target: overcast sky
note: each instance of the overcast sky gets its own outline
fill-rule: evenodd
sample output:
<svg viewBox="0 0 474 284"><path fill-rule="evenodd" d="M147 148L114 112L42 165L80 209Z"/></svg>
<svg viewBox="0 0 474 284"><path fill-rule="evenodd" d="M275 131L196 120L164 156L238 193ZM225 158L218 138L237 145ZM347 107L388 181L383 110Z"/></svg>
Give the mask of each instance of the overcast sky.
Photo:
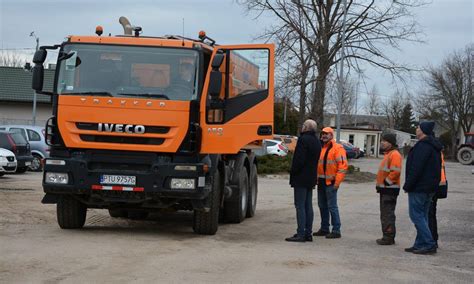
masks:
<svg viewBox="0 0 474 284"><path fill-rule="evenodd" d="M183 34L183 17L184 19L184 36L196 38L199 30L203 30L220 44L247 43L257 36L274 19L266 18L255 20L250 16L245 14L243 8L231 0L206 0L202 1L180 0L169 1L145 0L101 0L0 0L0 49L5 50L17 49L32 55L35 44L34 38L28 36L33 30L40 39L40 45L50 45L62 42L65 36L72 34L81 35L94 35L95 25L103 25L105 34L120 34L124 32L118 21L120 16L127 16L132 24L143 27L143 35L157 36L168 34ZM390 51L396 61L405 62L422 67L429 65L438 66L445 57L454 51L462 49L468 44L474 42L473 18L474 10L473 0L432 0L431 4L416 10L417 19L423 28L425 44L402 44L402 52ZM368 77L365 82L369 90L375 84L383 97L387 98L392 94L395 87L391 83L390 76L379 70L366 69ZM420 77L415 73L409 83L409 90L420 89ZM362 83L359 89L362 102L364 99L365 87Z"/></svg>

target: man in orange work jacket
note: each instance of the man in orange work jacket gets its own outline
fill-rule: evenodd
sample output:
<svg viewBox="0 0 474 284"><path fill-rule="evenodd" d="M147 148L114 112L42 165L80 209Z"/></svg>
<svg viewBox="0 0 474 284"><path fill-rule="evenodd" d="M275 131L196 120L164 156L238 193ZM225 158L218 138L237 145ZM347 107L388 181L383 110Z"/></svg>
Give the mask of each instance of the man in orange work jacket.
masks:
<svg viewBox="0 0 474 284"><path fill-rule="evenodd" d="M324 236L330 239L341 237L341 225L337 202L337 192L340 185L344 179L348 166L347 163L346 153L342 145L337 143L334 139L334 130L329 127L322 128L321 139L323 145L318 164L318 205L320 210L321 220L321 226L319 230L312 235L315 236ZM330 219L331 217L332 233L330 230Z"/></svg>
<svg viewBox="0 0 474 284"><path fill-rule="evenodd" d="M448 183L446 177L445 166L444 155L441 151L441 178L438 190L434 196L433 196L429 211L428 218L428 222L429 228L432 234L432 236L435 242L435 247L438 248L438 237L437 219L436 215L437 209L437 203L438 199L442 199L447 198L447 191Z"/></svg>
<svg viewBox="0 0 474 284"><path fill-rule="evenodd" d="M402 159L401 155L397 149L396 135L389 133L382 136L381 147L384 152L384 158L379 167L376 180L376 189L380 196L380 215L383 237L376 240L377 244L382 245L393 245L395 241L396 228L395 223L396 219L395 212L396 204L400 189L400 178L402 166Z"/></svg>

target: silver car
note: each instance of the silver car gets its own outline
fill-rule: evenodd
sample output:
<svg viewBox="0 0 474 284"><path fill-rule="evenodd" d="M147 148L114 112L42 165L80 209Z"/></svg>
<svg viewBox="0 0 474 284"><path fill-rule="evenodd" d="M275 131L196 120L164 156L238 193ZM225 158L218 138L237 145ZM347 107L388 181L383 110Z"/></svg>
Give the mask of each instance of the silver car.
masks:
<svg viewBox="0 0 474 284"><path fill-rule="evenodd" d="M26 139L29 143L31 148L31 153L33 157L33 161L29 167L32 171L42 171L42 160L49 157L50 147L46 144L44 135L45 131L45 126L17 125L0 125L0 130L6 130L12 132L16 132L22 134Z"/></svg>

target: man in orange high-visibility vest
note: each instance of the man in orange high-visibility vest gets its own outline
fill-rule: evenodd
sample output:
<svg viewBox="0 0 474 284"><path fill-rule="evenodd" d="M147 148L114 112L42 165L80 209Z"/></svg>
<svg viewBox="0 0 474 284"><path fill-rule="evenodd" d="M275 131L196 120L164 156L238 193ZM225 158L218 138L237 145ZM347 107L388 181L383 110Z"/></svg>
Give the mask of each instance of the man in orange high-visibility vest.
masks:
<svg viewBox="0 0 474 284"><path fill-rule="evenodd" d="M380 215L383 237L376 240L377 244L382 245L393 245L395 242L396 228L395 223L396 219L395 212L396 204L400 189L400 178L402 166L402 159L401 155L397 149L397 145L396 134L388 133L382 136L381 147L384 152L384 157L379 167L376 179L376 189L380 196Z"/></svg>
<svg viewBox="0 0 474 284"><path fill-rule="evenodd" d="M320 210L321 220L321 226L319 230L312 235L315 236L324 236L330 239L341 237L341 225L337 202L337 193L340 185L344 179L348 167L346 153L342 145L337 143L334 139L334 130L329 127L324 127L321 132L321 140L323 145L318 164L318 205ZM330 230L330 220L331 218L332 232Z"/></svg>

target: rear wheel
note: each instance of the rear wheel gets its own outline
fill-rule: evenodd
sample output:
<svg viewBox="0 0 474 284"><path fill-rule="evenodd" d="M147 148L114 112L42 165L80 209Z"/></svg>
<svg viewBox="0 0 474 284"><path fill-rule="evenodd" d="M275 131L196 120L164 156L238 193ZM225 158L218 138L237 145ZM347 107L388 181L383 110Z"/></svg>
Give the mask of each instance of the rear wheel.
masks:
<svg viewBox="0 0 474 284"><path fill-rule="evenodd" d="M75 229L82 228L85 223L87 211L87 207L76 199L68 195L64 195L59 198L57 205L57 218L59 226L63 229Z"/></svg>
<svg viewBox="0 0 474 284"><path fill-rule="evenodd" d="M232 199L225 203L224 209L226 220L232 223L238 223L242 222L245 218L247 213L249 185L247 170L243 167L240 173L238 184L238 189Z"/></svg>
<svg viewBox="0 0 474 284"><path fill-rule="evenodd" d="M460 149L459 149L457 154L457 158L460 163L464 165L469 165L473 163L474 161L473 149L472 149L469 147L464 147Z"/></svg>
<svg viewBox="0 0 474 284"><path fill-rule="evenodd" d="M198 234L209 235L214 235L217 231L218 227L219 215L221 191L221 184L220 175L217 169L214 174L212 184L212 188L211 192L209 196L209 211L206 212L201 210L194 210L193 223L193 228L194 232Z"/></svg>
<svg viewBox="0 0 474 284"><path fill-rule="evenodd" d="M257 202L258 188L258 184L257 167L254 163L251 167L250 173L249 184L248 205L246 216L248 218L252 218L255 214Z"/></svg>

